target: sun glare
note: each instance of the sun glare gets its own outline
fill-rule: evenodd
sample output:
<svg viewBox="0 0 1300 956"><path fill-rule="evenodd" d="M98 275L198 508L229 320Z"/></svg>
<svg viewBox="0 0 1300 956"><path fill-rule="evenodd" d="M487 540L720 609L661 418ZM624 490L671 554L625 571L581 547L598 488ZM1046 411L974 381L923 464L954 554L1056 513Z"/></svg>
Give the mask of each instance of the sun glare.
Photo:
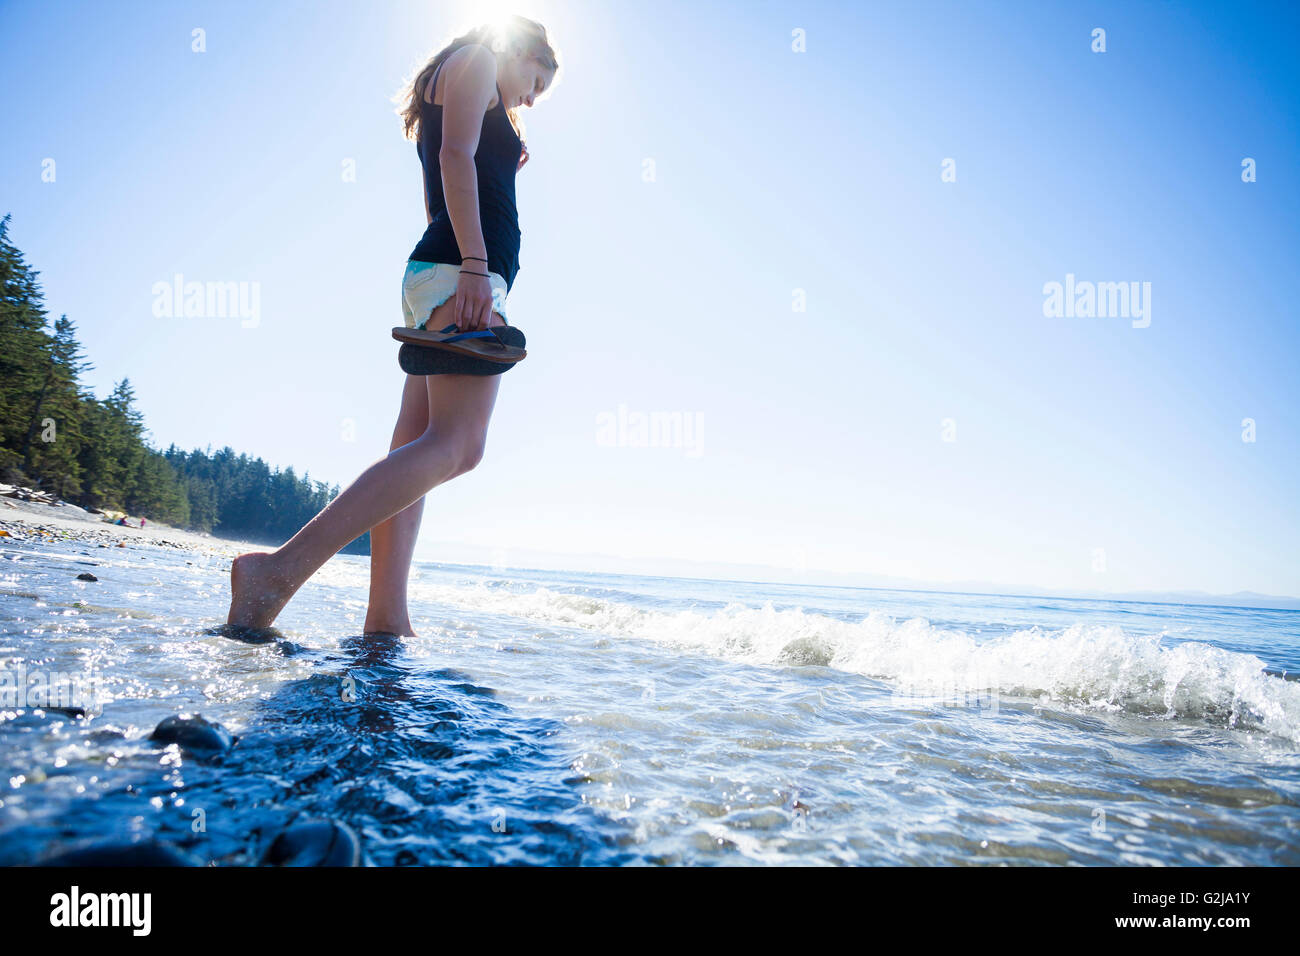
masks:
<svg viewBox="0 0 1300 956"><path fill-rule="evenodd" d="M526 16L531 15L515 0L473 0L455 5L456 21L468 27L488 23L496 27L502 26L515 14Z"/></svg>

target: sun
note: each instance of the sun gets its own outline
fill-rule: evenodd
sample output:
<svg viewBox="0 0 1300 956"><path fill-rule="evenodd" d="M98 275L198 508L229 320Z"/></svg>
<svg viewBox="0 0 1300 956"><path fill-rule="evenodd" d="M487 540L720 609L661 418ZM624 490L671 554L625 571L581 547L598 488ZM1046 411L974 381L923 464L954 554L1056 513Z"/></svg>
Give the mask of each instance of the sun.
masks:
<svg viewBox="0 0 1300 956"><path fill-rule="evenodd" d="M516 14L528 16L527 12L520 7L526 6L517 0L471 0L455 5L458 22L475 26L486 23L491 24L496 32L508 22L511 17Z"/></svg>

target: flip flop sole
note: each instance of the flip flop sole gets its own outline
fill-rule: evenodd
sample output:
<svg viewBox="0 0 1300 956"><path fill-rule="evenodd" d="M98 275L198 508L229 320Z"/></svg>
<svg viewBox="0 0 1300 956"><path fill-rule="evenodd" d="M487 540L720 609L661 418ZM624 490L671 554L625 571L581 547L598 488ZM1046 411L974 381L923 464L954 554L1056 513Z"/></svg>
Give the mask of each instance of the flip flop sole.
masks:
<svg viewBox="0 0 1300 956"><path fill-rule="evenodd" d="M505 354L519 356L502 360L502 352L497 352L495 359L478 352L456 348L460 342L443 345L437 341L446 335L405 328L393 328L393 337L402 343L398 356L399 365L406 374L419 375L449 374L496 375L508 370L524 357L526 340L522 331L512 326L500 326L493 329L501 347L509 349ZM492 343L490 339L472 339L464 341Z"/></svg>
<svg viewBox="0 0 1300 956"><path fill-rule="evenodd" d="M483 337L446 341L460 333L445 333L397 327L392 330L393 338L400 342L418 347L448 351L468 357L506 364L514 364L526 357L523 332L512 326L499 326L491 328L494 338Z"/></svg>

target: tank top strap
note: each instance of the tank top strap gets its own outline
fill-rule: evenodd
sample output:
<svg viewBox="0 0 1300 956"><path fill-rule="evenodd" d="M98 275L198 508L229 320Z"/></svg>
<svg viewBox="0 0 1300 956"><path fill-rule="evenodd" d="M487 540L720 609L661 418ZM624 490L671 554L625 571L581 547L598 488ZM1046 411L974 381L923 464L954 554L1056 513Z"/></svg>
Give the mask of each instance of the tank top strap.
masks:
<svg viewBox="0 0 1300 956"><path fill-rule="evenodd" d="M422 90L420 94L422 104L429 106L437 105L434 101L436 93L436 89L437 77L446 61L445 58L435 69L428 82L426 90ZM424 97L427 91L427 99Z"/></svg>

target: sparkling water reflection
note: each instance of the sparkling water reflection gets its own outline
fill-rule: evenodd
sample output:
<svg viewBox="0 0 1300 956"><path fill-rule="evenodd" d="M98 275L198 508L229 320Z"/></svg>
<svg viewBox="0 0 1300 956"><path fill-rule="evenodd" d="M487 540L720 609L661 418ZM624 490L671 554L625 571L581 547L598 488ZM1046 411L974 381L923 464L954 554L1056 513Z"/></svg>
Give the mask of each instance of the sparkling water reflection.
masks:
<svg viewBox="0 0 1300 956"><path fill-rule="evenodd" d="M223 615L228 557L141 546L113 551L63 543L6 546L0 566L0 639L5 669L93 675L103 712L7 705L0 716L0 863L27 863L83 841L155 836L219 865L257 863L274 835L293 822L323 817L351 824L373 863L963 864L1300 864L1300 697L1299 612L979 595L957 595L420 565L411 588L418 639L362 638L367 567L363 558L336 558L305 588L279 621L284 640L250 646L207 632ZM233 749L204 757L147 739L163 717L198 712L239 735ZM92 565L98 582L75 579Z"/></svg>

